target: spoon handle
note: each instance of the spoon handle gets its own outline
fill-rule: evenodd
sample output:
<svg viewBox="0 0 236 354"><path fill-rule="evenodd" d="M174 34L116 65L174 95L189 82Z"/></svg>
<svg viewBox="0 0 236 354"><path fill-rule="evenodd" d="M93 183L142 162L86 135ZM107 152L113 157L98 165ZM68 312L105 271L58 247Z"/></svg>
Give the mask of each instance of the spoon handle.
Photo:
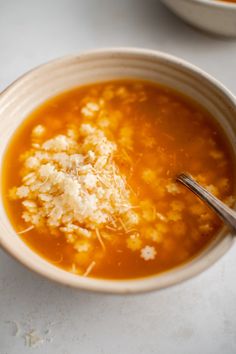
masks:
<svg viewBox="0 0 236 354"><path fill-rule="evenodd" d="M232 231L236 234L236 213L235 211L231 209L217 198L196 182L190 175L183 173L179 175L178 175L176 179L176 180L180 182L188 188L195 194L203 201L212 209L216 212L221 219L230 227Z"/></svg>

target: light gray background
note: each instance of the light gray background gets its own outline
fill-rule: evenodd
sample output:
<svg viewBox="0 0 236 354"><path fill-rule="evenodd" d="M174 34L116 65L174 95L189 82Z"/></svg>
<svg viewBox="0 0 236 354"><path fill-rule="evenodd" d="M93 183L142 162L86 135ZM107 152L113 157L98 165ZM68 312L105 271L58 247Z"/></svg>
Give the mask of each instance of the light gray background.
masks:
<svg viewBox="0 0 236 354"><path fill-rule="evenodd" d="M32 352L36 354L156 354L231 354L236 353L236 245L225 257L209 270L195 279L170 289L155 293L126 297L91 294L70 289L51 283L32 273L0 251L0 354L26 354ZM186 25L173 15L157 0L54 0L26 1L0 0L0 91L20 75L35 66L56 57L98 47L117 46L136 46L162 50L179 56L199 66L220 80L236 94L236 41L218 38L200 32ZM46 338L42 345L34 349L26 348L22 335L32 328ZM21 332L18 337L14 337L14 324L7 321L16 321L20 324ZM44 333L49 327L50 333Z"/></svg>

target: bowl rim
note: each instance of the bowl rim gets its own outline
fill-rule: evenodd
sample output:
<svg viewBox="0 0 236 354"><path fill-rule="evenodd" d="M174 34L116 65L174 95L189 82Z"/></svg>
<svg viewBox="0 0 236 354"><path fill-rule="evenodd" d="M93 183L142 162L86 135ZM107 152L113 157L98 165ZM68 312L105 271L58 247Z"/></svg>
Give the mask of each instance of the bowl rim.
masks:
<svg viewBox="0 0 236 354"><path fill-rule="evenodd" d="M196 3L201 4L208 7L213 7L225 9L231 9L236 10L236 3L229 2L220 0L188 0L188 2Z"/></svg>
<svg viewBox="0 0 236 354"><path fill-rule="evenodd" d="M98 292L120 294L139 293L154 290L158 290L169 287L187 280L199 274L204 270L208 268L223 256L231 247L234 243L235 239L230 233L228 236L219 241L203 258L196 259L193 264L186 263L180 266L165 272L147 277L135 279L127 279L115 280L111 279L85 278L67 272L57 267L53 270L49 270L36 264L34 260L25 258L21 253L8 244L6 236L0 235L0 246L9 254L29 269L45 277L58 283L76 288ZM90 50L77 55L70 55L55 59L40 65L26 72L14 81L5 89L0 94L0 101L10 93L12 89L17 89L17 85L21 83L26 79L30 78L32 74L40 74L41 70L65 63L75 59L96 60L102 57L122 56L127 55L141 59L163 60L185 69L189 72L192 72L208 81L220 91L224 97L228 99L232 105L236 108L236 98L226 87L213 77L194 65L178 57L162 52L154 50L131 47L113 47ZM37 253L30 249L34 255ZM177 271L175 275L173 269ZM44 258L37 256L41 259Z"/></svg>

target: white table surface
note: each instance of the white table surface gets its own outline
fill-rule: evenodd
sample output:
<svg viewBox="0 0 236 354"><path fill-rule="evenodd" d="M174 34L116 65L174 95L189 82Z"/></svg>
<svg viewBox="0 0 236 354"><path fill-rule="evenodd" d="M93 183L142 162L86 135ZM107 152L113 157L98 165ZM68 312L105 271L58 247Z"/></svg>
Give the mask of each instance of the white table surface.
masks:
<svg viewBox="0 0 236 354"><path fill-rule="evenodd" d="M26 354L31 352L46 354L197 354L236 354L236 245L227 255L209 270L188 282L160 292L127 297L93 294L66 288L48 281L29 271L0 250L0 354ZM133 46L150 48L165 51L181 57L199 66L220 80L236 94L236 40L229 40L208 35L191 28L173 15L156 0L42 0L38 1L22 0L0 0L0 91L24 72L37 65L53 58L94 48L113 46ZM45 341L36 348L28 348L25 344L23 335L33 328ZM21 331L18 336L14 336L14 324L10 321L17 321Z"/></svg>

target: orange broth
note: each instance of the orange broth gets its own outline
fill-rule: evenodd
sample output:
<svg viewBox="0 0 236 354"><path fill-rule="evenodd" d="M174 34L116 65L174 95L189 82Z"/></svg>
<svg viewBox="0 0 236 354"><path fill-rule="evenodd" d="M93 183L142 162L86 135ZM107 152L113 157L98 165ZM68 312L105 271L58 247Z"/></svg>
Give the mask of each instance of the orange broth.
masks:
<svg viewBox="0 0 236 354"><path fill-rule="evenodd" d="M11 200L8 195L12 187L21 185L22 177L22 163L19 157L30 149L32 129L39 124L46 127L45 140L66 132L68 126L91 122L102 129L108 138L117 144L118 150L114 158L122 174L126 176L129 185L133 192L131 199L141 220L135 231L135 236L128 235L125 230L114 231L101 227L100 232L103 238L103 231L110 235L110 239L104 236L105 249L102 249L98 240L93 241L93 252L88 255L84 252L78 253L61 232L53 234L47 230L42 231L35 228L19 236L35 252L57 266L69 271L79 269L78 274L83 274L93 259L97 262L88 276L115 279L145 277L171 269L189 260L205 248L222 226L220 220L186 188L174 182L175 175L182 171L187 171L223 201L230 203L233 191L233 166L230 150L222 133L208 112L189 99L168 88L136 80L121 80L79 87L48 100L29 115L13 136L7 149L4 162L3 177L4 204L10 220L17 233L29 226L22 218L23 207L20 200ZM91 117L85 116L80 112L85 103L91 101L95 103L102 99L103 108ZM147 260L139 256L145 246L155 249L155 258ZM125 134L127 128L132 130L133 134ZM109 121L108 125L104 123L104 117ZM125 140L120 139L123 131Z"/></svg>
<svg viewBox="0 0 236 354"><path fill-rule="evenodd" d="M217 0L223 2L236 3L236 0Z"/></svg>

